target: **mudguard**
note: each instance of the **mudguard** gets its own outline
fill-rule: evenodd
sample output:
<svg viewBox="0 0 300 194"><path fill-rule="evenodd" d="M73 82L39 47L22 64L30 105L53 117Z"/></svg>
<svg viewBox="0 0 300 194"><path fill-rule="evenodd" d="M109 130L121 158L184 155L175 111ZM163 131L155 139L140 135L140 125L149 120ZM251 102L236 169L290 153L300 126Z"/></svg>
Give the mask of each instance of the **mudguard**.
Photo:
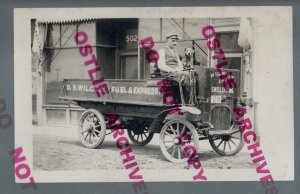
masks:
<svg viewBox="0 0 300 194"><path fill-rule="evenodd" d="M200 115L201 113L201 111L195 107L181 106L182 107L177 107L165 110L158 114L151 124L148 130L149 132L160 133L161 130L165 122L165 121L169 120L173 118L186 118L186 113L189 113L195 115Z"/></svg>

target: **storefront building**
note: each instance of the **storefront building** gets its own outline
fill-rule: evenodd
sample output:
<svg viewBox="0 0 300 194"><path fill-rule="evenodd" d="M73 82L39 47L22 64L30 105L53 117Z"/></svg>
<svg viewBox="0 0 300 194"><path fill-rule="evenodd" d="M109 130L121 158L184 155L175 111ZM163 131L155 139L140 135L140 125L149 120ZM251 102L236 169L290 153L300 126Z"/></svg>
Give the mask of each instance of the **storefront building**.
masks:
<svg viewBox="0 0 300 194"><path fill-rule="evenodd" d="M48 125L71 126L76 125L77 121L84 109L66 101L62 101L58 99L65 78L72 79L89 79L88 74L83 64L84 60L78 51L79 47L74 39L74 34L79 31L85 31L88 35L89 41L96 55L98 62L101 66L101 72L105 79L132 79L141 80L150 78L150 67L145 57L145 51L139 47L139 41L151 35L155 42L155 49L158 50L164 46L166 41L165 36L170 33L177 33L180 39L177 48L179 55L183 56L185 48L194 48L197 65L210 67L214 67L218 61L212 61L210 57L214 54L207 49L206 41L202 36L201 28L209 24L215 27L217 31L217 37L221 39L221 44L229 65L227 68L240 70L240 95L246 99L250 111L253 112L254 104L252 100L252 78L249 70L252 62L252 54L251 49L244 49L239 46L238 42L241 18L214 19L208 18L204 19L188 18L172 18L142 19L129 18L127 19L93 19L69 21L39 21L39 27L44 29L43 33L38 29L36 20L32 22L33 36L32 40L34 45L37 40L35 36L36 32L42 33L44 38L42 41L39 35L39 40L44 42L42 50L42 59L38 64L33 56L33 60L33 97L37 101L33 101L34 123L41 125Z"/></svg>

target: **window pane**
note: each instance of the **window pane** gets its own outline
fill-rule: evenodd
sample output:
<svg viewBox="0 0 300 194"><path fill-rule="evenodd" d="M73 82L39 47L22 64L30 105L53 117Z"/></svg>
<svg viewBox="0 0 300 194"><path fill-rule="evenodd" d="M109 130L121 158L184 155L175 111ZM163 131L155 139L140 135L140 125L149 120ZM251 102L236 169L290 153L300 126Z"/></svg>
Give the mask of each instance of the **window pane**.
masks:
<svg viewBox="0 0 300 194"><path fill-rule="evenodd" d="M221 47L222 48L224 52L242 52L242 48L238 45L238 37L239 33L237 32L225 32L223 33L217 33L216 37L220 39ZM216 51L218 51L217 49Z"/></svg>
<svg viewBox="0 0 300 194"><path fill-rule="evenodd" d="M225 66L224 69L239 69L237 70L241 71L241 57L226 57L226 58L228 65ZM221 59L217 59L217 64L223 62L223 60Z"/></svg>

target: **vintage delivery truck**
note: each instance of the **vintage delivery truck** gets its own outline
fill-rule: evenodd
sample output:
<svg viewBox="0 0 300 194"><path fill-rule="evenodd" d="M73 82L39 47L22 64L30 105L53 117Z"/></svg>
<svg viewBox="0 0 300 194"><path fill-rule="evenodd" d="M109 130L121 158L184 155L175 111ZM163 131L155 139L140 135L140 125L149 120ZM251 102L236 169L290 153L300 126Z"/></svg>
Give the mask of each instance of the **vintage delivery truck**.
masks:
<svg viewBox="0 0 300 194"><path fill-rule="evenodd" d="M198 152L199 146L199 141L207 139L214 151L221 155L233 155L239 152L243 146L242 134L235 120L235 116L232 110L235 107L241 106L239 92L239 87L232 89L225 91L214 68L210 68L202 66L194 66L186 70L190 75L190 88L188 93L184 93L180 84L172 80L165 82L170 78L162 77L158 72L153 72L148 80L124 80L120 79L106 80L109 90L109 94L97 98L90 80L85 80L65 79L63 87L59 99L71 101L86 109L78 121L78 132L80 140L84 146L91 148L96 148L101 145L112 126L107 125L108 121L106 115L111 114L115 114L119 115L116 124L121 124L127 129L129 138L134 144L142 146L148 144L156 133L160 133L160 145L162 153L168 161L179 163L188 160L183 153L182 146L182 141L195 147ZM176 99L172 104L166 102L166 93L163 92L162 85L162 79L165 87L170 87ZM231 69L223 72L231 71L239 86L239 71ZM191 138L187 140L180 136L184 134L189 134ZM170 114L170 111L176 112L175 114Z"/></svg>

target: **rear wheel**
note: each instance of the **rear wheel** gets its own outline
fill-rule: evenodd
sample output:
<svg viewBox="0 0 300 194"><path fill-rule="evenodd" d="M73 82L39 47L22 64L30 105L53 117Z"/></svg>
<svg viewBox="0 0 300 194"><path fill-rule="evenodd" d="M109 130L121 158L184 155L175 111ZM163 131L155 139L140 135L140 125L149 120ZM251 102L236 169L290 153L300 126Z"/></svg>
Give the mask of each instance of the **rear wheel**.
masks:
<svg viewBox="0 0 300 194"><path fill-rule="evenodd" d="M242 134L240 130L238 125L234 124L233 123L231 127L229 130L225 130L227 131L226 134L218 134L212 135L209 139L210 144L214 151L221 155L226 156L234 155L238 153L243 147L244 144L242 138Z"/></svg>
<svg viewBox="0 0 300 194"><path fill-rule="evenodd" d="M89 109L82 113L82 114L79 120L78 129L78 134L82 144L86 147L91 148L96 148L102 144L104 140L105 137L106 127L105 121L103 115L98 111L94 109Z"/></svg>
<svg viewBox="0 0 300 194"><path fill-rule="evenodd" d="M128 126L128 135L130 140L136 145L143 146L148 144L152 139L154 135L154 133L149 133L148 131L148 127L146 124L140 123L135 123Z"/></svg>

